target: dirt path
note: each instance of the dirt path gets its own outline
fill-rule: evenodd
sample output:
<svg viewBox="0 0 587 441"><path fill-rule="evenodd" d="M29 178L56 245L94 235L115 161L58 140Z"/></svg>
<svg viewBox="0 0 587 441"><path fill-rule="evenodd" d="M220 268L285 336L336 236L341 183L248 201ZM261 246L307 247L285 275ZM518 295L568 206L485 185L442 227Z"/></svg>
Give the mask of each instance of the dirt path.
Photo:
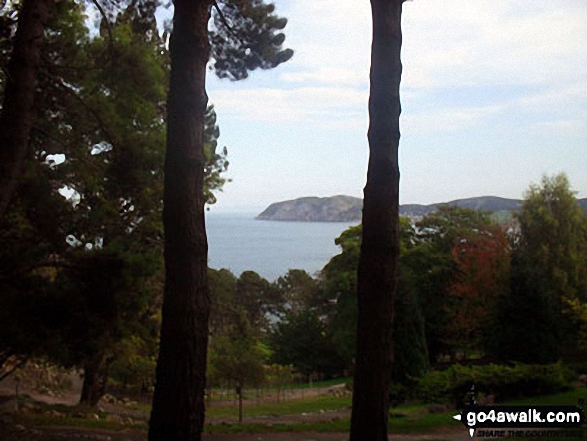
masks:
<svg viewBox="0 0 587 441"><path fill-rule="evenodd" d="M147 441L147 433L140 431L113 431L93 429L50 428L39 428L31 430L24 428L13 429L3 432L3 426L0 422L0 441L52 441L75 440L98 441ZM348 441L348 433L292 432L288 433L235 434L203 434L203 441ZM390 435L390 441L465 441L471 439L464 429L454 431L443 431L430 434L402 435Z"/></svg>
<svg viewBox="0 0 587 441"><path fill-rule="evenodd" d="M252 434L210 435L204 435L203 440L206 441L348 441L348 433L328 433L302 432L299 433ZM390 441L445 441L465 441L471 439L463 428L462 430L447 432L439 432L432 434L406 435L399 435L395 434L389 436Z"/></svg>

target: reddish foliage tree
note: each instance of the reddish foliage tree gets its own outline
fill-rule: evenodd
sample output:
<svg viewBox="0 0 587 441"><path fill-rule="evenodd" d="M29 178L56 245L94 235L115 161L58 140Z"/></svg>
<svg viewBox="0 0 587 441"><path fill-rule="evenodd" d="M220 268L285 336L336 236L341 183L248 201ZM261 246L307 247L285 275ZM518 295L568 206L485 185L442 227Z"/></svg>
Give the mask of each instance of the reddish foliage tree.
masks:
<svg viewBox="0 0 587 441"><path fill-rule="evenodd" d="M475 232L466 237L462 237L452 249L452 255L458 269L456 279L449 291L449 301L446 306L449 317L448 334L449 344L465 356L473 351L480 351L484 346L484 340L495 318L498 298L507 289L509 281L510 257L510 248L508 239L505 232L498 225L492 225L487 229Z"/></svg>

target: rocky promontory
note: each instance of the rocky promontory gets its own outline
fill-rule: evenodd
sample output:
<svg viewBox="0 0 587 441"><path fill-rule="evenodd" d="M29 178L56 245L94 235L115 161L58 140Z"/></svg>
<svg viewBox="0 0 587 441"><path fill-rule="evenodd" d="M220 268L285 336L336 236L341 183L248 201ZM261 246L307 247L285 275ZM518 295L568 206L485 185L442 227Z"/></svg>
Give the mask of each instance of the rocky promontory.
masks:
<svg viewBox="0 0 587 441"><path fill-rule="evenodd" d="M362 199L349 196L340 195L329 197L305 197L297 199L274 203L258 215L256 219L262 220L285 221L318 222L349 222L361 220L362 203Z"/></svg>

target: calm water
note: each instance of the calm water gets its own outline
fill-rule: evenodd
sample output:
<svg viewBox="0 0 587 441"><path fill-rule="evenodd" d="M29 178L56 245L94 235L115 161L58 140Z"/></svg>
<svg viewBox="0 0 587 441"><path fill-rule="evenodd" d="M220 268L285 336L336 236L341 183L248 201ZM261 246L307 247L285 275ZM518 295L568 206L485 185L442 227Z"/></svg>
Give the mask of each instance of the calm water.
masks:
<svg viewBox="0 0 587 441"><path fill-rule="evenodd" d="M209 248L209 266L216 269L227 268L237 276L246 270L252 270L271 281L286 273L288 269L303 269L312 275L319 270L335 255L340 253L340 249L333 241L353 223L320 223L264 221L254 220L255 214L233 214L209 212L206 219Z"/></svg>

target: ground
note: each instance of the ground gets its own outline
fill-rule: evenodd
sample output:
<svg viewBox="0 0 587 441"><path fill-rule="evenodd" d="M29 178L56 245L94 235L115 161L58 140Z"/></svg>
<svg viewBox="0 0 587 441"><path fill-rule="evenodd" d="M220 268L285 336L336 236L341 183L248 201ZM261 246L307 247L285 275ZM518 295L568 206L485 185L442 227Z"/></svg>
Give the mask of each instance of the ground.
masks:
<svg viewBox="0 0 587 441"><path fill-rule="evenodd" d="M146 431L111 431L98 429L44 428L32 430L5 426L0 422L0 441L58 441L78 439L92 441L147 441ZM203 434L203 441L348 441L348 433L288 432L290 433L242 434ZM458 431L443 432L421 435L395 435L389 437L391 441L436 441L449 440L460 441L471 440L464 428Z"/></svg>
<svg viewBox="0 0 587 441"><path fill-rule="evenodd" d="M20 404L18 412L13 411L18 401L14 398L16 384L13 380L0 383L0 441L59 441L68 440L123 441L147 441L145 420L149 418L146 411L131 408L121 401L113 403L102 402L95 414L92 408L76 415L77 410L68 413L65 406L74 406L79 398L80 378L72 376L72 389L59 395L42 393L32 388L19 386ZM296 432L269 433L203 434L203 441L348 441L348 434L340 432ZM334 421L349 417L350 413L348 409L333 411L324 411L293 414L289 415L248 417L245 421L249 424L255 423L270 427L274 424L290 424L325 421ZM459 427L448 431L442 431L429 434L407 435L394 435L389 438L394 441L447 440L464 441L470 439L464 428ZM116 423L124 422L124 425L118 425L118 430L108 430L103 428L60 426L55 426L55 417L63 417L65 421L66 413L69 420L79 417L86 421L91 420L93 415L98 420ZM288 399L315 396L333 392L333 387L289 391ZM216 425L236 424L235 417L217 417L207 419ZM43 418L53 418L53 423L49 425L43 424ZM269 396L260 399L270 401L278 398ZM56 409L53 405L62 405Z"/></svg>

